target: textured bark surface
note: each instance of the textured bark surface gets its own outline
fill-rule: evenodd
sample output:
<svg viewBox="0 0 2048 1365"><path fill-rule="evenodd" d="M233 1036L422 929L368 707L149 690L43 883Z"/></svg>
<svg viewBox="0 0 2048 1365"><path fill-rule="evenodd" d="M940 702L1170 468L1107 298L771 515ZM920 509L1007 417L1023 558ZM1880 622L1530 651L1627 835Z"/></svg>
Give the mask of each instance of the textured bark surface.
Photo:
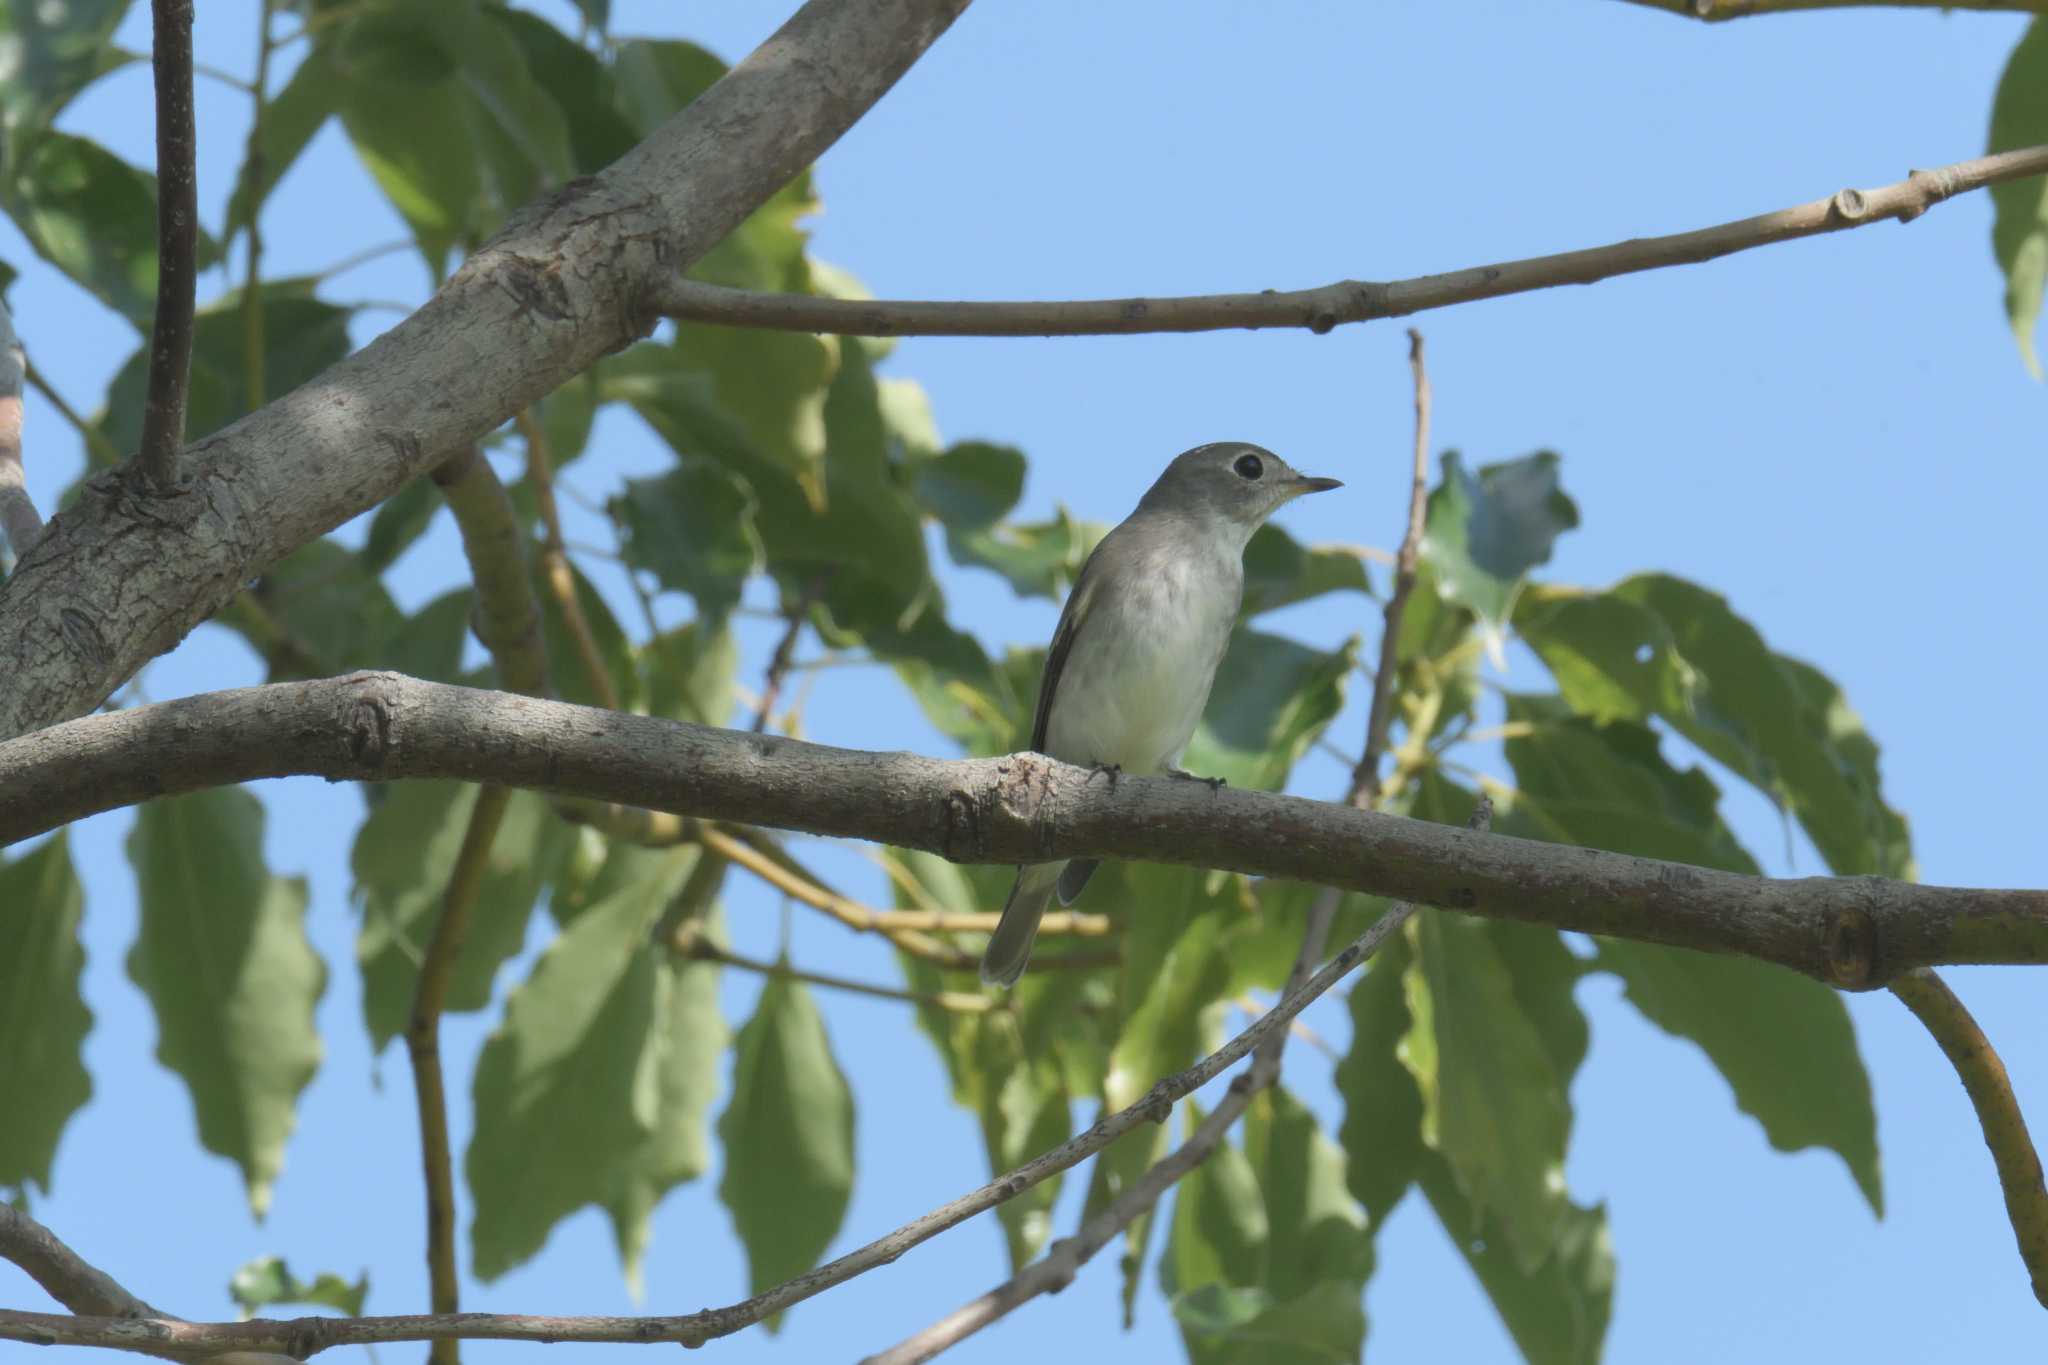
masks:
<svg viewBox="0 0 2048 1365"><path fill-rule="evenodd" d="M1089 771L1032 754L959 761L853 750L415 680L391 673L225 691L69 722L0 744L0 845L97 812L167 794L258 778L314 773L334 779L459 778L752 824L883 842L972 863L1025 863L1092 855L1214 867L1374 893L1482 915L1761 958L1854 990L1880 985L1912 967L1967 962L2048 962L2048 892L1933 887L1874 878L1770 879L1477 832L1311 800L1166 779L1090 780Z"/></svg>
<svg viewBox="0 0 2048 1365"><path fill-rule="evenodd" d="M717 242L853 124L964 9L968 0L813 0L745 61L603 174L573 183L518 215L415 314L309 383L183 451L180 488L163 494L113 473L98 478L47 529L0 592L0 736L16 735L93 709L148 660L172 647L268 564L367 509L599 359L646 334L656 317L643 301Z"/></svg>

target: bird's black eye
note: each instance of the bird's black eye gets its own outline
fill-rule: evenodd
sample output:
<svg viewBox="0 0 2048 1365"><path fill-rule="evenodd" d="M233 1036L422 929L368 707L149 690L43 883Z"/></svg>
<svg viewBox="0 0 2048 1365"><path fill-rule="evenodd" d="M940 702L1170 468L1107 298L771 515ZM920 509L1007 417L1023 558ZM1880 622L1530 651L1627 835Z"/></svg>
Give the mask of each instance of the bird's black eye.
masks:
<svg viewBox="0 0 2048 1365"><path fill-rule="evenodd" d="M1245 480L1255 481L1261 478L1263 473L1263 463L1256 454L1247 453L1239 457L1233 464L1234 471Z"/></svg>

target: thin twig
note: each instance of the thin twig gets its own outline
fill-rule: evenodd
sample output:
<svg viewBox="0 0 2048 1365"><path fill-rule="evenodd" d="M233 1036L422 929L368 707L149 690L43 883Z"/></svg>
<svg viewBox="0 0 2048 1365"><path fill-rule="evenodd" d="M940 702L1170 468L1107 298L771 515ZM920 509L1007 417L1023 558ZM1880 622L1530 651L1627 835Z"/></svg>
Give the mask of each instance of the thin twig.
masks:
<svg viewBox="0 0 2048 1365"><path fill-rule="evenodd" d="M264 248L260 224L266 166L262 139L267 108L270 62L276 49L271 32L275 0L262 0L258 7L258 47L255 74L249 88L253 104L243 170L243 193L248 206L246 271L242 305L245 373L251 411L262 406L266 400L265 322L260 284L261 264Z"/></svg>
<svg viewBox="0 0 2048 1365"><path fill-rule="evenodd" d="M1770 244L1896 218L1907 222L1951 195L2048 172L2048 145L1966 160L1873 190L1844 189L1829 197L1771 213L1668 236L1635 238L1598 247L1389 282L1342 281L1315 289L1169 298L1044 302L876 301L759 293L676 278L663 284L656 310L681 321L846 335L1026 336L1135 334L1297 326L1321 334L1338 325L1399 316L1479 300L1703 261Z"/></svg>
<svg viewBox="0 0 2048 1365"><path fill-rule="evenodd" d="M1133 1221L1151 1209L1166 1190L1209 1157L1258 1092L1276 1082L1288 1030L1276 1026L1253 1045L1254 1064L1233 1080L1224 1098L1181 1147L1151 1167L1071 1237L1054 1244L1044 1256L1001 1285L888 1350L868 1358L862 1365L909 1365L929 1359L1041 1294L1059 1291L1070 1283L1082 1265ZM1411 903L1398 902L1319 971L1303 978L1300 966L1320 947L1312 925L1297 961L1296 974L1283 999L1253 1027L1269 1026L1277 1019L1286 1024L1344 973L1371 956L1415 912ZM1492 815L1491 803L1483 799L1472 814L1471 828L1486 830ZM1171 1105L1192 1090L1181 1090L1170 1099L1161 1098L1160 1122L1171 1112Z"/></svg>
<svg viewBox="0 0 2048 1365"><path fill-rule="evenodd" d="M551 448L544 429L530 408L520 408L514 419L528 447L528 478L533 487L544 530L540 554L542 571L597 699L607 710L620 710L620 699L577 594L574 576L567 555L554 491Z"/></svg>
<svg viewBox="0 0 2048 1365"><path fill-rule="evenodd" d="M195 294L197 225L192 60L193 0L152 0L153 54L156 106L158 284L156 309L152 323L149 372L138 466L157 490L170 490L178 482L178 453L184 442Z"/></svg>
<svg viewBox="0 0 2048 1365"><path fill-rule="evenodd" d="M771 657L751 728L754 733L764 732L791 665L794 648L810 611L825 587L829 575L821 572L810 579L800 596L790 605L785 614L786 627Z"/></svg>
<svg viewBox="0 0 2048 1365"><path fill-rule="evenodd" d="M2043 1169L2004 1065L1990 1042L1967 1009L1937 973L1924 967L1898 977L1888 987L1930 1032L1954 1068L1970 1099L1995 1164L2018 1247L2038 1302L2048 1308L2048 1186L2044 1186Z"/></svg>
<svg viewBox="0 0 2048 1365"><path fill-rule="evenodd" d="M1939 8L1943 10L2010 11L2048 14L2048 0L1629 0L1634 4L1657 9L1679 16L1714 22L1759 15L1878 5L1899 8Z"/></svg>
<svg viewBox="0 0 2048 1365"><path fill-rule="evenodd" d="M27 489L23 446L24 412L22 390L26 369L26 354L14 329L10 311L0 302L0 529L17 560L26 555L43 530L43 522Z"/></svg>
<svg viewBox="0 0 2048 1365"><path fill-rule="evenodd" d="M123 455L97 426L85 419L53 386L33 362L26 365L25 375L28 385L36 390L66 424L76 431L94 459L103 466L118 464Z"/></svg>
<svg viewBox="0 0 2048 1365"><path fill-rule="evenodd" d="M406 1036L415 1083L426 1194L427 1252L433 1312L451 1314L459 1310L459 1280L455 1257L455 1202L445 1089L439 1049L439 1027L455 965L468 934L471 911L479 894L493 844L509 803L510 788L485 785L478 792L417 979ZM436 1340L430 1354L431 1365L459 1365L459 1344L453 1339Z"/></svg>
<svg viewBox="0 0 2048 1365"><path fill-rule="evenodd" d="M996 1001L987 994L964 992L918 992L859 981L855 979L798 969L783 961L767 961L735 953L704 936L699 925L693 922L679 926L670 945L679 954L696 960L709 961L766 976L780 977L824 988L886 1000L929 1005L957 1013L984 1013L994 1007Z"/></svg>
<svg viewBox="0 0 2048 1365"><path fill-rule="evenodd" d="M1382 792L1378 770L1391 728L1391 704L1398 671L1400 634L1406 605L1416 582L1427 507L1428 452L1433 399L1425 365L1424 342L1419 330L1409 328L1409 356L1414 388L1414 432L1412 474L1406 528L1397 554L1395 579L1384 609L1379 656L1368 710L1366 744L1353 774L1349 801L1364 808L1374 808Z"/></svg>
<svg viewBox="0 0 2048 1365"><path fill-rule="evenodd" d="M1313 977L1209 1056L1156 1084L1137 1102L1102 1119L1064 1144L852 1252L741 1303L678 1317L556 1317L481 1313L353 1318L315 1317L213 1324L0 1312L0 1339L132 1348L138 1340L194 1352L242 1347L291 1351L302 1359L335 1346L449 1338L598 1342L678 1342L692 1346L733 1333L870 1270L893 1262L916 1245L1065 1171L1147 1122L1166 1122L1177 1103L1286 1030L1300 1013L1367 957L1399 923L1398 906L1325 964Z"/></svg>

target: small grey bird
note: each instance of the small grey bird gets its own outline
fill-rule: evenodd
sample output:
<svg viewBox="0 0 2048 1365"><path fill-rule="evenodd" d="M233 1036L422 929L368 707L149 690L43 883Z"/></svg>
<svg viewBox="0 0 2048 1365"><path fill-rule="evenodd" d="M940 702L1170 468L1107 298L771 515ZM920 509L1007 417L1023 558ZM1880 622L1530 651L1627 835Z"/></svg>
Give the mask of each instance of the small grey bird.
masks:
<svg viewBox="0 0 2048 1365"><path fill-rule="evenodd" d="M1069 594L1046 657L1030 748L1067 762L1131 774L1191 776L1177 767L1202 715L1242 601L1244 548L1252 534L1275 510L1299 495L1341 487L1336 479L1302 476L1270 451L1241 441L1200 445L1175 458L1127 518L1104 538L1089 557ZM1097 866L1097 859L1022 865L980 965L984 982L1012 986L1024 971L1040 921L1055 890L1063 906L1074 902Z"/></svg>

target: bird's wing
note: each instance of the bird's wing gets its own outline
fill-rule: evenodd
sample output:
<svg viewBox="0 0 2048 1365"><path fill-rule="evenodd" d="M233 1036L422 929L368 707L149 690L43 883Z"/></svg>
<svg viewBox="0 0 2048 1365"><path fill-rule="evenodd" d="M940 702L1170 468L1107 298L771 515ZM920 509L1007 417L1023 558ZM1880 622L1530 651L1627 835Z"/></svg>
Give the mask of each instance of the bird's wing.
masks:
<svg viewBox="0 0 2048 1365"><path fill-rule="evenodd" d="M1037 705L1030 747L1035 752L1045 752L1051 709L1063 671L1086 614L1087 605L1097 585L1091 572L1100 549L1099 545L1079 574L1065 604L1047 653Z"/></svg>

